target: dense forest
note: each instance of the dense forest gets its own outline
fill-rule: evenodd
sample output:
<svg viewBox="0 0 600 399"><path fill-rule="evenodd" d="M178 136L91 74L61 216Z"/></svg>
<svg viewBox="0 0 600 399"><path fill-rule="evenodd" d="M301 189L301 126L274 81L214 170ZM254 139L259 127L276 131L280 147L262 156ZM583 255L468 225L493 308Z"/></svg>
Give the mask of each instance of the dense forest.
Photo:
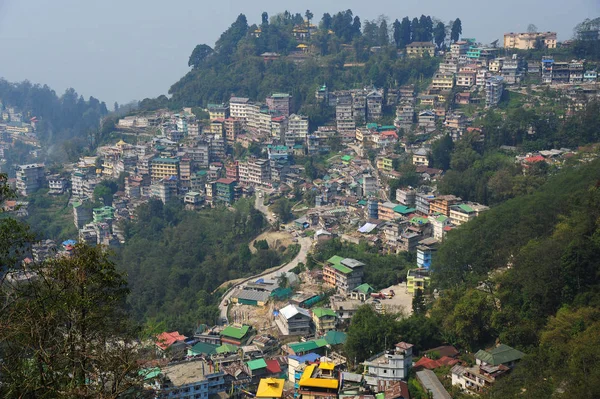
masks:
<svg viewBox="0 0 600 399"><path fill-rule="evenodd" d="M164 205L159 200L151 200L148 204L141 205L137 210L136 219L124 225L127 244L116 252L116 263L127 272L131 292L129 300L134 316L141 322L165 322L169 329L177 329L181 332L193 332L193 328L200 323L217 323L219 295L211 295L219 285L226 281L248 275L256 274L263 270L279 265L289 255L292 248L279 248L271 249L262 247L253 255L248 246L251 239L258 235L265 225L263 215L253 208L249 199L236 202L235 208L218 208L199 212L187 211L175 203Z"/></svg>
<svg viewBox="0 0 600 399"><path fill-rule="evenodd" d="M598 342L598 312L600 285L598 266L600 262L600 161L596 160L588 164L568 168L553 176L534 193L518 197L494 208L472 222L451 232L437 254L433 266L436 286L445 290L432 309L432 317L438 320L445 340L470 350L491 344L495 339L523 350L529 355L508 380L499 384L493 397L519 396L522 387L528 386L530 397L546 397L560 387L575 397L598 397L600 358Z"/></svg>

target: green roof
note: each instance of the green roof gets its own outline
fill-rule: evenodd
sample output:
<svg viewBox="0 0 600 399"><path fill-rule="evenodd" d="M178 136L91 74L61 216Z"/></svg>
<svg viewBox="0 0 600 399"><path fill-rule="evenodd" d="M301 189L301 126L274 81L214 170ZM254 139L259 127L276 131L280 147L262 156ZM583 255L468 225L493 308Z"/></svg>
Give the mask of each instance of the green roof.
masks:
<svg viewBox="0 0 600 399"><path fill-rule="evenodd" d="M313 340L305 342L301 342L289 344L289 348L295 353L303 353L324 347L328 345L326 339L319 339L317 340Z"/></svg>
<svg viewBox="0 0 600 399"><path fill-rule="evenodd" d="M345 155L341 157L342 161L351 161L352 159L353 158L349 155Z"/></svg>
<svg viewBox="0 0 600 399"><path fill-rule="evenodd" d="M471 207L465 204L460 204L462 205L458 205L459 208L468 213L471 213L476 211Z"/></svg>
<svg viewBox="0 0 600 399"><path fill-rule="evenodd" d="M327 332L324 338L328 343L328 344L333 346L334 345L344 344L345 343L347 338L347 334L346 333L334 330L332 330Z"/></svg>
<svg viewBox="0 0 600 399"><path fill-rule="evenodd" d="M268 367L267 366L266 361L262 358L258 359L257 359L249 361L246 363L249 369L252 371L264 368Z"/></svg>
<svg viewBox="0 0 600 399"><path fill-rule="evenodd" d="M377 123L370 123L366 124L367 129L377 128L378 127Z"/></svg>
<svg viewBox="0 0 600 399"><path fill-rule="evenodd" d="M326 261L329 263L334 264L340 264L341 262L344 258L340 256L335 255Z"/></svg>
<svg viewBox="0 0 600 399"><path fill-rule="evenodd" d="M312 311L316 317L320 318L325 316L336 317L338 317L337 316L336 312L331 309L327 308L316 308L312 310Z"/></svg>
<svg viewBox="0 0 600 399"><path fill-rule="evenodd" d="M198 343L188 350L188 356L193 356L203 354L207 355L211 355L216 353L216 349L220 346L213 344L201 342Z"/></svg>
<svg viewBox="0 0 600 399"><path fill-rule="evenodd" d="M502 344L488 351L480 350L475 354L475 358L480 360L488 364L495 366L512 362L520 359L525 356L525 354L509 346Z"/></svg>
<svg viewBox="0 0 600 399"><path fill-rule="evenodd" d="M358 200L358 205L367 205L367 201L365 200L360 200L359 202Z"/></svg>
<svg viewBox="0 0 600 399"><path fill-rule="evenodd" d="M155 368L142 369L138 371L138 374L143 377L144 377L144 380L147 380L155 378L161 373L161 369L158 367L153 367Z"/></svg>
<svg viewBox="0 0 600 399"><path fill-rule="evenodd" d="M444 215L440 215L435 218L438 222L443 222L447 220L448 218L448 217Z"/></svg>
<svg viewBox="0 0 600 399"><path fill-rule="evenodd" d="M402 214L408 214L413 213L417 210L403 205L398 205L393 208L393 210L394 212Z"/></svg>
<svg viewBox="0 0 600 399"><path fill-rule="evenodd" d="M368 283L363 283L354 289L354 290L367 295L375 291Z"/></svg>
<svg viewBox="0 0 600 399"><path fill-rule="evenodd" d="M411 223L416 224L425 224L429 223L428 219L423 217L415 216L410 221Z"/></svg>
<svg viewBox="0 0 600 399"><path fill-rule="evenodd" d="M228 344L224 344L216 348L216 353L218 354L229 353L233 353L237 352L238 348L236 345Z"/></svg>
<svg viewBox="0 0 600 399"><path fill-rule="evenodd" d="M244 326L237 328L238 327L228 326L219 334L222 336L224 336L237 339L242 339L248 332L250 328L250 327L246 325L242 325Z"/></svg>
<svg viewBox="0 0 600 399"><path fill-rule="evenodd" d="M333 264L330 266L342 273L347 274L351 273L353 271L352 269L340 264Z"/></svg>

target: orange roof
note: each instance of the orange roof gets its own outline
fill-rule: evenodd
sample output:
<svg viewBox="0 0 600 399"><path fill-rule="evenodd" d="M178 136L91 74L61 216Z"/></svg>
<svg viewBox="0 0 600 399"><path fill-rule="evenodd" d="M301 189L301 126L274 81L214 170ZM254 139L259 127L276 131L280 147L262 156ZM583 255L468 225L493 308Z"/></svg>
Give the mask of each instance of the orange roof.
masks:
<svg viewBox="0 0 600 399"><path fill-rule="evenodd" d="M459 360L451 358L447 356L444 356L438 360L434 360L426 357L422 357L419 361L415 363L414 367L417 368L421 367L432 370L444 366L452 366L458 363Z"/></svg>
<svg viewBox="0 0 600 399"><path fill-rule="evenodd" d="M179 334L179 331L173 332L165 332L157 336L157 341L156 345L162 350L166 350L167 349L176 342L186 340L184 339L188 338L183 335Z"/></svg>
<svg viewBox="0 0 600 399"><path fill-rule="evenodd" d="M528 163L532 163L541 162L545 161L545 158L543 156L539 155L536 155L538 156L534 156L528 157L524 160Z"/></svg>

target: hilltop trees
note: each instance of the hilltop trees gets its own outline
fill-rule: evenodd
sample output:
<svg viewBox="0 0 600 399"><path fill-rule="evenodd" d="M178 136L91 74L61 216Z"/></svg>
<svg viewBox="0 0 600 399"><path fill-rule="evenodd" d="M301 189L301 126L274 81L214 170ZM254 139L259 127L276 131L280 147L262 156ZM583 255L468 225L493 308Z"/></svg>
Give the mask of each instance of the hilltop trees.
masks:
<svg viewBox="0 0 600 399"><path fill-rule="evenodd" d="M455 42L459 40L462 33L462 25L461 21L458 17L456 20L454 20L452 24L450 38L452 42Z"/></svg>
<svg viewBox="0 0 600 399"><path fill-rule="evenodd" d="M205 44L201 44L196 46L191 54L188 62L188 66L195 68L199 67L205 59L213 53L213 49L209 46Z"/></svg>

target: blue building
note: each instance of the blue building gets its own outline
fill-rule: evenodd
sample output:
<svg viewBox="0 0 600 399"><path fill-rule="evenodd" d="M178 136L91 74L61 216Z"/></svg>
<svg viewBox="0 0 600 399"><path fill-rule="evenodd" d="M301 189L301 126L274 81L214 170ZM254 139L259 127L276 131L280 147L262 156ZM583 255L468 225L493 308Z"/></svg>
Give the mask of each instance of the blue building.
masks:
<svg viewBox="0 0 600 399"><path fill-rule="evenodd" d="M161 368L160 373L156 373L157 377L153 382L152 387L156 393L155 397L179 399L188 398L208 399L208 397L221 393L225 393L227 389L225 385L224 373L217 370L210 364L203 360L196 360L167 365L166 367Z"/></svg>
<svg viewBox="0 0 600 399"><path fill-rule="evenodd" d="M418 245L417 248L417 264L418 268L423 268L429 271L432 261L432 257L436 250L436 248L424 245Z"/></svg>

